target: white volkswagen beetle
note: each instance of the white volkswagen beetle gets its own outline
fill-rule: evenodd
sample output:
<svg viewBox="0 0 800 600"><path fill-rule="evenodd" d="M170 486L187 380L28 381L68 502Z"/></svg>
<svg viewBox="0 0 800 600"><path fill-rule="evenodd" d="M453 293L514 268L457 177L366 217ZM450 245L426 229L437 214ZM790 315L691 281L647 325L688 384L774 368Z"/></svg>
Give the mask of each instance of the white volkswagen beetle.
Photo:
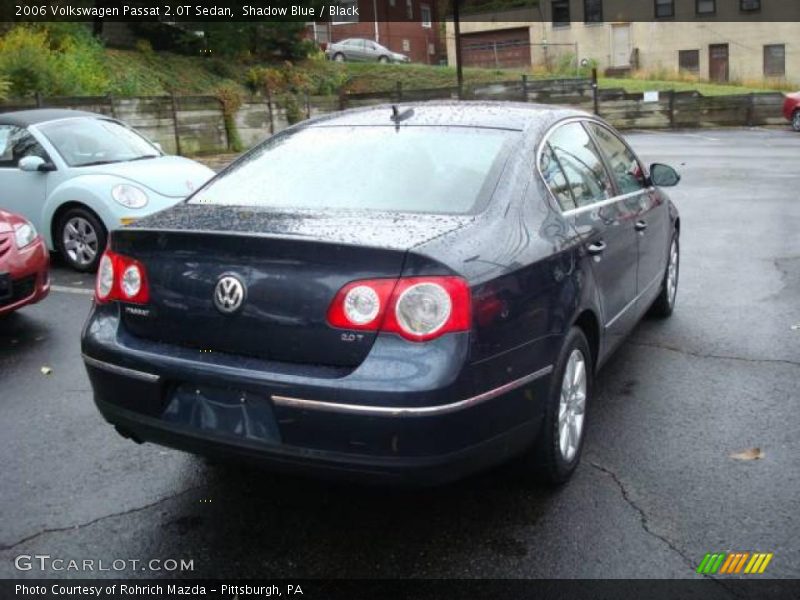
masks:
<svg viewBox="0 0 800 600"><path fill-rule="evenodd" d="M80 271L94 271L105 248L109 231L179 202L206 182L214 173L208 168L187 158L164 155L160 147L120 121L99 114L63 109L40 109L0 114L0 208L23 215L43 236L49 249L60 252L70 266Z"/></svg>

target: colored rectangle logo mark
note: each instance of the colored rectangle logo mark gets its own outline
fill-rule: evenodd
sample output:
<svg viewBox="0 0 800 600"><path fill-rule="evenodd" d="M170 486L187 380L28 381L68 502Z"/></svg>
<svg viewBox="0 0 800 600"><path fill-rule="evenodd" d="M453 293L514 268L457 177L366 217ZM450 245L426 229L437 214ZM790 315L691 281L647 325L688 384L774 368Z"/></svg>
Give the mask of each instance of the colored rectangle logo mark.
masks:
<svg viewBox="0 0 800 600"><path fill-rule="evenodd" d="M716 553L706 553L696 570L698 574L710 575L715 574L763 574L775 554L771 553L747 552L736 552L726 553L718 552Z"/></svg>

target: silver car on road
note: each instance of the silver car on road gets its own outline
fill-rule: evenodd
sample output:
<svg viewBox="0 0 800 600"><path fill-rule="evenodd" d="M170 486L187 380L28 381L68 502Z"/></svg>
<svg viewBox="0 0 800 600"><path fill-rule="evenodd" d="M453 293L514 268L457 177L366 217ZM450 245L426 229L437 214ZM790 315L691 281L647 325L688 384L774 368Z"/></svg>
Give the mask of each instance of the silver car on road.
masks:
<svg viewBox="0 0 800 600"><path fill-rule="evenodd" d="M387 63L406 63L410 62L410 58L405 54L394 52L379 44L371 40L359 38L350 38L327 45L326 54L327 58L338 62L349 61L363 61Z"/></svg>

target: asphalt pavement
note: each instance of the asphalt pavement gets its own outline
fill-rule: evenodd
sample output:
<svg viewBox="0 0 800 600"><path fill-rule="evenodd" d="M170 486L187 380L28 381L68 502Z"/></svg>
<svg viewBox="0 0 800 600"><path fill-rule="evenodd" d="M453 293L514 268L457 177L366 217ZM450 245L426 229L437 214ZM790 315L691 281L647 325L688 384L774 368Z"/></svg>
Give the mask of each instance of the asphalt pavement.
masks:
<svg viewBox="0 0 800 600"><path fill-rule="evenodd" d="M0 321L0 577L409 577L690 578L706 552L758 551L775 553L766 575L796 578L800 572L800 392L800 135L784 130L757 129L629 133L629 141L645 160L671 163L683 174L682 184L671 193L682 214L682 260L676 312L670 320L644 320L600 374L582 464L570 484L556 490L521 484L512 469L501 468L440 489L400 490L318 482L228 466L210 466L203 459L153 445L137 445L118 436L96 411L79 353L79 334L90 305L93 279L55 266L53 293L43 302ZM14 557L35 554L78 560L192 559L193 571L155 572L129 567L121 571L18 571ZM759 460L736 460L730 455L758 447Z"/></svg>

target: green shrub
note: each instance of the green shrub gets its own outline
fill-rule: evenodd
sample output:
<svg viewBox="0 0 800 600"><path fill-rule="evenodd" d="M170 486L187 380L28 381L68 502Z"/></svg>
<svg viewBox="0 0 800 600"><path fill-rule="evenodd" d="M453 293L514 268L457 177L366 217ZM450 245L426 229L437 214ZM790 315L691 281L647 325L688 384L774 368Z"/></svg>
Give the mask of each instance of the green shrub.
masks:
<svg viewBox="0 0 800 600"><path fill-rule="evenodd" d="M289 92L287 92L280 97L279 104L285 111L288 124L292 125L305 119L306 115L301 102L296 94Z"/></svg>
<svg viewBox="0 0 800 600"><path fill-rule="evenodd" d="M28 27L16 27L0 39L0 76L4 77L10 84L10 95L20 97L33 95L37 92L49 95L53 94L56 87L57 72L50 48L47 32L42 30L37 31Z"/></svg>
<svg viewBox="0 0 800 600"><path fill-rule="evenodd" d="M49 29L29 26L16 26L0 39L0 76L10 81L10 95L22 97L40 93L47 96L70 95L98 95L106 93L108 86L102 45L93 38L84 28L56 27L52 33Z"/></svg>
<svg viewBox="0 0 800 600"><path fill-rule="evenodd" d="M237 86L230 84L222 84L215 89L215 94L222 106L224 123L226 131L228 143L228 150L235 152L241 152L244 148L238 130L235 119L236 115L243 103L243 98Z"/></svg>
<svg viewBox="0 0 800 600"><path fill-rule="evenodd" d="M6 80L7 79L0 78L0 101L5 101L8 97L9 91L11 87L10 81Z"/></svg>

